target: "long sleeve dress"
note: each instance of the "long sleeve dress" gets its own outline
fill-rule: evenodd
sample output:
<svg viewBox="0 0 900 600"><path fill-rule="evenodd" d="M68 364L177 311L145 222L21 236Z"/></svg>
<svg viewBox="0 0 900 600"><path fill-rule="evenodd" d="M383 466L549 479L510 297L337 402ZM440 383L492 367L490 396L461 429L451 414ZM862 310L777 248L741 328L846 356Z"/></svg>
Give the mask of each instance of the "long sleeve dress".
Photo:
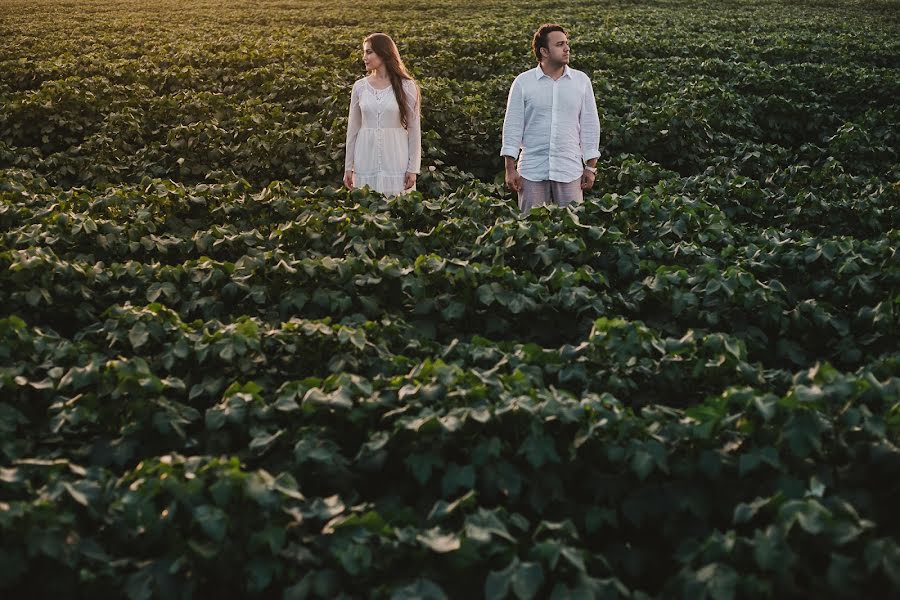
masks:
<svg viewBox="0 0 900 600"><path fill-rule="evenodd" d="M417 91L414 82L407 80L403 81L407 111L407 128L402 128L398 103L391 87L379 90L372 86L366 77L355 82L352 90L346 144L345 171L355 171L354 186L359 187L368 186L375 191L391 196L403 193L406 173L419 173L421 162L421 130Z"/></svg>

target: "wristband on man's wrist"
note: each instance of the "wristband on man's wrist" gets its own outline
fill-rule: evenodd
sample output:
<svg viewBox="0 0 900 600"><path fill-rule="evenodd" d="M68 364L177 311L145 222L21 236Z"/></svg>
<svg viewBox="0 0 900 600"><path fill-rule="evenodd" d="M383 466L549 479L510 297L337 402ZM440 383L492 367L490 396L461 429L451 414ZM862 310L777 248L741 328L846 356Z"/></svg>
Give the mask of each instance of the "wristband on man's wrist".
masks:
<svg viewBox="0 0 900 600"><path fill-rule="evenodd" d="M584 168L587 171L589 171L595 175L596 175L598 170L596 167L592 167L588 165L585 165Z"/></svg>

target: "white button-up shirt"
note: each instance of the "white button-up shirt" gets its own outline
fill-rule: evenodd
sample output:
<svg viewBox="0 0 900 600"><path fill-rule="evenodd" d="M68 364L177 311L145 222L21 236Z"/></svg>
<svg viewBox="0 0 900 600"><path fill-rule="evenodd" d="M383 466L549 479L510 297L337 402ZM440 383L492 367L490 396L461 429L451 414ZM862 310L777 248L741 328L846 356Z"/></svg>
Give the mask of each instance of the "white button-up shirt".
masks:
<svg viewBox="0 0 900 600"><path fill-rule="evenodd" d="M539 66L517 76L510 89L502 134L501 156L519 157L518 169L521 176L532 181L547 181L570 182L582 177L585 162L599 157L600 124L591 82L586 73L565 66L563 76L554 81Z"/></svg>

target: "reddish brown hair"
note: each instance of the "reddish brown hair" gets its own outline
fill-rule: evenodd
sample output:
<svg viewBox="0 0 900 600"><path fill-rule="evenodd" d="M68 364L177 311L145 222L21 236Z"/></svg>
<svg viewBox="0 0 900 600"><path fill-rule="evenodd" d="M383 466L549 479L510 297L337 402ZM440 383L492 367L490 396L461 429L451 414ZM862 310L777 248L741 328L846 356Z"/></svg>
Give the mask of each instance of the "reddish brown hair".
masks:
<svg viewBox="0 0 900 600"><path fill-rule="evenodd" d="M419 89L414 79L407 70L400 56L398 48L390 36L383 33L373 33L365 38L363 44L369 43L374 53L382 60L387 71L394 94L399 106L401 123L404 128L408 127L409 116L406 101L406 94L403 88L404 79L412 81L416 92L416 101L415 105L418 111L421 99Z"/></svg>

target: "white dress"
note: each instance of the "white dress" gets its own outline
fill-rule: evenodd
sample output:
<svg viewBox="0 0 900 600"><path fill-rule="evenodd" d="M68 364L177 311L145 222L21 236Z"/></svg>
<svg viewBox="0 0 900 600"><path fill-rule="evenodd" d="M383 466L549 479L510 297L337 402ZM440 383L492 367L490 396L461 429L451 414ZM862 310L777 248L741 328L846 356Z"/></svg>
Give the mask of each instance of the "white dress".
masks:
<svg viewBox="0 0 900 600"><path fill-rule="evenodd" d="M404 193L405 173L419 173L421 162L421 127L416 85L408 79L403 82L408 118L408 128L402 128L398 103L391 87L379 90L372 86L366 77L354 82L351 97L346 144L345 171L354 171L354 187L362 187L368 185L371 189L389 196Z"/></svg>

